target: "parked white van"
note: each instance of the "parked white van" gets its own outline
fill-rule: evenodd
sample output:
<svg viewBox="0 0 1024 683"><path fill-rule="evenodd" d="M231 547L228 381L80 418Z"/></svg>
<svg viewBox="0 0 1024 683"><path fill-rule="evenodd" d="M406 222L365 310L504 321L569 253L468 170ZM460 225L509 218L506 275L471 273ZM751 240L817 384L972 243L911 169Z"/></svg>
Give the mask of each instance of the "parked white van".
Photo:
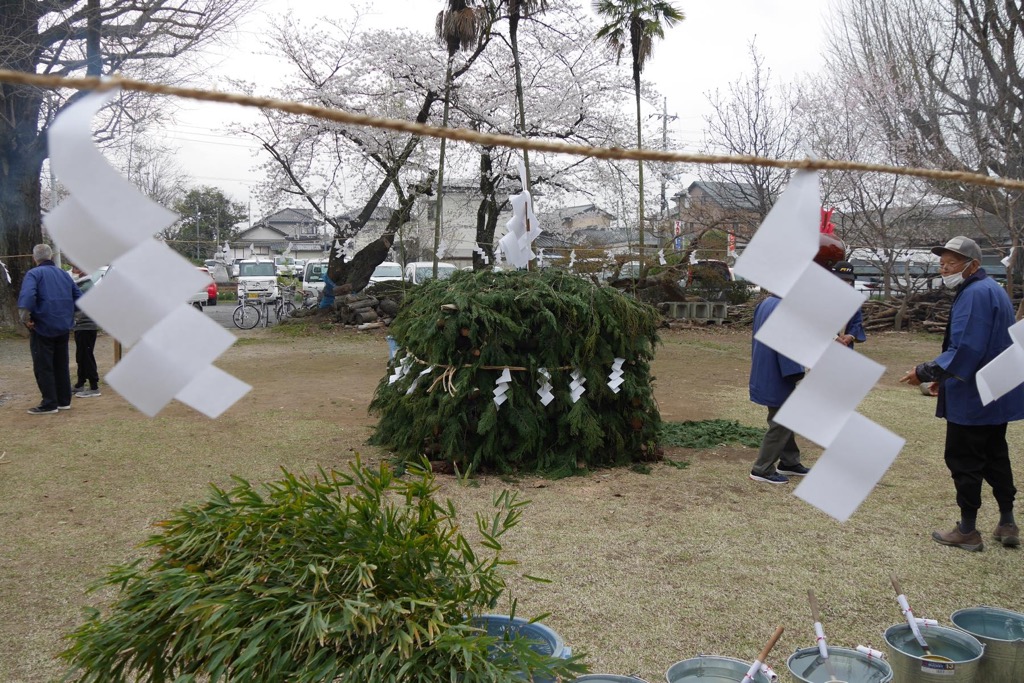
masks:
<svg viewBox="0 0 1024 683"><path fill-rule="evenodd" d="M239 273L237 281L240 294L243 288L250 298L268 297L274 299L279 297L275 264L272 260L256 260L243 260L239 262Z"/></svg>
<svg viewBox="0 0 1024 683"><path fill-rule="evenodd" d="M323 276L326 272L328 267L328 259L313 259L306 263L302 279L302 284L303 290L308 290L318 292L322 292L324 288Z"/></svg>
<svg viewBox="0 0 1024 683"><path fill-rule="evenodd" d="M433 277L433 263L429 261L411 262L406 265L405 274L405 280L413 284L419 284ZM448 263L438 262L438 279L447 279L459 269L455 265Z"/></svg>

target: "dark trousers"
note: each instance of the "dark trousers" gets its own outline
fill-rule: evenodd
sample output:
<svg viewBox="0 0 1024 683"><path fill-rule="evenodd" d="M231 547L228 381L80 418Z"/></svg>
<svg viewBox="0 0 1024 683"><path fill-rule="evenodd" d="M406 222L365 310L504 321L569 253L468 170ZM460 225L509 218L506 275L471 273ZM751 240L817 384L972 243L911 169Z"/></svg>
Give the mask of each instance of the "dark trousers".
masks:
<svg viewBox="0 0 1024 683"><path fill-rule="evenodd" d="M30 346L33 362L33 368L38 387L42 395L41 408L53 409L59 406L69 406L71 402L71 387L69 365L69 333L52 337L42 336L33 331L30 335Z"/></svg>
<svg viewBox="0 0 1024 683"><path fill-rule="evenodd" d="M1014 485L1006 438L1007 425L961 425L947 422L945 450L944 457L955 485L957 502L963 517L974 520L981 505L981 494L983 481L990 485L1001 512L1010 512L1013 508L1016 490Z"/></svg>
<svg viewBox="0 0 1024 683"><path fill-rule="evenodd" d="M76 386L84 386L88 381L90 388L94 389L98 387L98 370L94 354L94 349L97 337L97 330L79 330L74 332L76 347L77 379Z"/></svg>
<svg viewBox="0 0 1024 683"><path fill-rule="evenodd" d="M752 473L759 476L764 476L776 473L776 463L780 462L784 466L792 466L801 463L801 455L793 433L791 430L775 422L774 418L780 407L768 407L767 420L769 427L762 441L758 458L752 468Z"/></svg>

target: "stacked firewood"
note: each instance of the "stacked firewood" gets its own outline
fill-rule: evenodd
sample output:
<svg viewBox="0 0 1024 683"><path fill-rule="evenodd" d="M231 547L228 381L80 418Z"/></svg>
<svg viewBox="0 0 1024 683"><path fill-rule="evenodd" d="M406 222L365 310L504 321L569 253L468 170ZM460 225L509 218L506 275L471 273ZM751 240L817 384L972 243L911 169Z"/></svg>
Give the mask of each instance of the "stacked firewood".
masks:
<svg viewBox="0 0 1024 683"><path fill-rule="evenodd" d="M906 300L901 298L881 299L869 299L862 307L865 330L871 332L894 330L910 330L942 333L948 320L952 297L951 293L940 290L915 294ZM752 325L754 310L758 301L752 300L746 303L728 307L728 315L727 324L736 327L748 327Z"/></svg>
<svg viewBox="0 0 1024 683"><path fill-rule="evenodd" d="M379 327L385 327L389 325L397 313L400 305L392 298L379 298L365 292L337 296L333 309L333 317L336 322L345 325L351 325L366 329L370 326Z"/></svg>
<svg viewBox="0 0 1024 683"><path fill-rule="evenodd" d="M915 295L905 299L895 298L886 300L882 299L871 299L862 306L865 331L906 330L921 330L929 332L943 332L948 321L952 298L948 293L939 291Z"/></svg>

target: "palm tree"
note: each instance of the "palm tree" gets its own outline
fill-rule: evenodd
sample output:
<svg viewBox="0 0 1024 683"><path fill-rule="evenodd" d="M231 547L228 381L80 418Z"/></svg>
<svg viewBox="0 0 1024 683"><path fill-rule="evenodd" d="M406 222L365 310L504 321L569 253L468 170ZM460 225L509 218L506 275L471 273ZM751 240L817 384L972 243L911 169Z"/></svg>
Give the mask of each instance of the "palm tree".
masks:
<svg viewBox="0 0 1024 683"><path fill-rule="evenodd" d="M593 0L593 9L606 22L596 34L596 39L605 41L615 53L618 61L628 45L632 58L632 71L635 91L637 130L637 147L642 148L640 97L640 77L645 63L651 58L655 39L664 38L664 26L671 27L685 18L683 12L664 0ZM639 171L639 257L641 273L644 267L644 192L643 163L641 159L638 163Z"/></svg>
<svg viewBox="0 0 1024 683"><path fill-rule="evenodd" d="M467 50L476 46L484 29L484 10L474 6L474 0L445 0L445 8L437 15L435 29L437 41L446 47L448 55L446 72L442 127L448 126L452 80L452 67L455 54L461 50ZM437 178L437 191L435 211L435 223L432 274L437 278L438 256L437 252L440 244L443 207L443 188L446 140L442 137L441 142Z"/></svg>

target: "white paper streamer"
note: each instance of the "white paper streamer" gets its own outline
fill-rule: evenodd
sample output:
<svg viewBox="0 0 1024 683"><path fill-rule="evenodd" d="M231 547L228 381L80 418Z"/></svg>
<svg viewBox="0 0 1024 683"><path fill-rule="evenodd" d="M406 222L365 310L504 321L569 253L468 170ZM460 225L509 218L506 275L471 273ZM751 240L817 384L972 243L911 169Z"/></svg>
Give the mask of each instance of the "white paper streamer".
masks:
<svg viewBox="0 0 1024 683"><path fill-rule="evenodd" d="M818 178L815 172L798 171L735 264L735 273L783 298L754 338L809 369L808 374L774 417L779 423L827 448L824 453L793 493L841 522L847 520L878 482L901 449L905 441L854 411L885 369L834 341L836 330L842 328L863 302L864 296L812 261L819 245L820 204Z"/></svg>
<svg viewBox="0 0 1024 683"><path fill-rule="evenodd" d="M413 361L411 356L406 356L399 361L391 375L389 377L389 385L401 380L409 371Z"/></svg>
<svg viewBox="0 0 1024 683"><path fill-rule="evenodd" d="M448 249L448 242L444 240L441 240L438 245L436 252L437 259L443 259Z"/></svg>
<svg viewBox="0 0 1024 683"><path fill-rule="evenodd" d="M570 253L570 259L568 263L568 268L571 269L573 268L576 262L576 254L574 249Z"/></svg>
<svg viewBox="0 0 1024 683"><path fill-rule="evenodd" d="M478 253L480 256L481 260L484 265L489 265L489 258L487 252L479 245L474 245L473 252Z"/></svg>
<svg viewBox="0 0 1024 683"><path fill-rule="evenodd" d="M420 379L431 372L434 368L434 366L430 366L418 374L413 380L406 392L406 395L411 395L414 391Z"/></svg>
<svg viewBox="0 0 1024 683"><path fill-rule="evenodd" d="M496 380L493 392L493 399L498 409L507 399L507 394L511 380L510 370L506 367L501 374Z"/></svg>
<svg viewBox="0 0 1024 683"><path fill-rule="evenodd" d="M1011 339L1011 345L977 372L976 377L977 386L983 405L987 405L993 401L1001 397L1024 382L1024 319L1008 328Z"/></svg>
<svg viewBox="0 0 1024 683"><path fill-rule="evenodd" d="M626 359L617 357L613 360L612 370L609 376L608 386L615 394L619 393L621 385L624 383L622 367Z"/></svg>
<svg viewBox="0 0 1024 683"><path fill-rule="evenodd" d="M663 266L667 265L667 261L664 254L664 249L659 249L658 253L658 257L659 265Z"/></svg>
<svg viewBox="0 0 1024 683"><path fill-rule="evenodd" d="M119 92L114 90L103 93L90 93L60 114L49 128L48 139L52 168L71 195L43 218L49 233L70 258L87 271L110 265L102 287L93 288L79 300L79 306L105 330L122 343L133 347L106 377L106 382L143 413L153 417L175 397L210 417L217 417L252 388L211 365L234 341L234 336L184 302L191 294L203 288L207 280L196 268L152 235L174 222L177 216L146 198L108 164L92 143L91 122L96 113Z"/></svg>
<svg viewBox="0 0 1024 683"><path fill-rule="evenodd" d="M554 398L552 391L552 386L550 383L551 376L547 368L538 368L538 381L540 385L537 393L543 406L547 406Z"/></svg>
<svg viewBox="0 0 1024 683"><path fill-rule="evenodd" d="M570 385L571 399L573 403L578 402L585 390L586 377L581 373L579 369L575 369L570 373L571 380Z"/></svg>
<svg viewBox="0 0 1024 683"><path fill-rule="evenodd" d="M540 226L534 211L532 197L527 189L525 167L521 162L519 166L520 178L523 189L521 193L510 197L513 214L506 226L508 232L500 239L499 244L506 260L516 268L525 268L535 256L532 250L532 244L543 231Z"/></svg>

